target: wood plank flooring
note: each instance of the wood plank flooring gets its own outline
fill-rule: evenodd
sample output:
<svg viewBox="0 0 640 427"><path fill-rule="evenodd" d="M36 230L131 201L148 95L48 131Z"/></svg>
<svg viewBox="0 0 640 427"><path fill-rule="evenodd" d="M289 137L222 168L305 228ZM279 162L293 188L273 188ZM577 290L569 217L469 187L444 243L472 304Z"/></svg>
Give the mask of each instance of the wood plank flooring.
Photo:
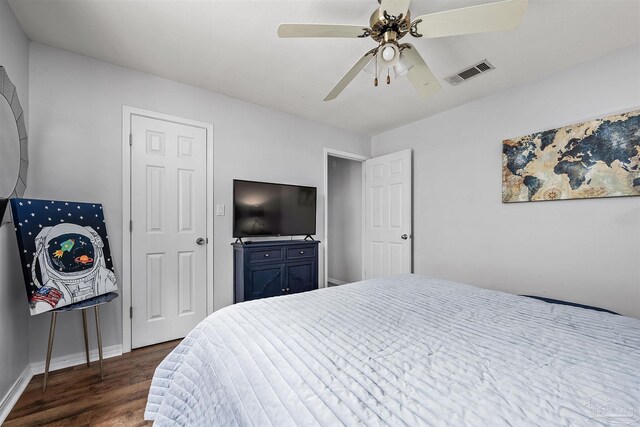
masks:
<svg viewBox="0 0 640 427"><path fill-rule="evenodd" d="M4 426L140 426L151 425L143 420L143 416L148 392L155 368L181 341L177 340L135 350L122 356L104 360L104 381L99 380L99 362L92 362L89 369L84 364L50 373L46 392L42 393L43 375L34 376L5 422Z"/></svg>

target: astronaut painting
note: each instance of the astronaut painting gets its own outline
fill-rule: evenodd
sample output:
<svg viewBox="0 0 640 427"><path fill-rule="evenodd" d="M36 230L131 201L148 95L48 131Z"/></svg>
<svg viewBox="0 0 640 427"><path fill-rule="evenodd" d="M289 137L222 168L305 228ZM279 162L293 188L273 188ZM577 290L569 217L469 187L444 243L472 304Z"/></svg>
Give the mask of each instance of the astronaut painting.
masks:
<svg viewBox="0 0 640 427"><path fill-rule="evenodd" d="M103 294L118 291L112 263L102 206L98 204L28 199L12 199L11 204L13 219L17 236L31 313L33 315L78 302Z"/></svg>

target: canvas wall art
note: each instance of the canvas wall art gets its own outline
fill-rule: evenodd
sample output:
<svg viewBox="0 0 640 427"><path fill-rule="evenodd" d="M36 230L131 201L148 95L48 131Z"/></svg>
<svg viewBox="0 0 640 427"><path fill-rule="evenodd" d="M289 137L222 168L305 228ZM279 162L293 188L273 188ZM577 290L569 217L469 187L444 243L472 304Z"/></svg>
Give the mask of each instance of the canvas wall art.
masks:
<svg viewBox="0 0 640 427"><path fill-rule="evenodd" d="M11 199L11 206L28 298L32 315L41 313L107 293L117 291L117 287L104 217L101 204L28 199Z"/></svg>
<svg viewBox="0 0 640 427"><path fill-rule="evenodd" d="M638 110L511 139L503 140L503 178L502 199L504 203L548 200L635 196L640 196L640 110Z"/></svg>

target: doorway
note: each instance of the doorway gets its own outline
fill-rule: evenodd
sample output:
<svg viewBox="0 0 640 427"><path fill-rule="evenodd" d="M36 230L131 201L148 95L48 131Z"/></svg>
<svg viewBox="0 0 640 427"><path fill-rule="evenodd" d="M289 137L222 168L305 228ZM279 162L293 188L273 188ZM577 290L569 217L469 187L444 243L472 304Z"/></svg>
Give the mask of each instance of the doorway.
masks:
<svg viewBox="0 0 640 427"><path fill-rule="evenodd" d="M364 183L364 163L368 158L364 156L329 149L325 149L325 186L326 190L325 207L325 286L336 286L359 281L363 279Z"/></svg>
<svg viewBox="0 0 640 427"><path fill-rule="evenodd" d="M135 348L184 337L190 331L212 311L212 257L209 243L212 239L212 126L176 117L125 107L124 126L128 133L124 156L124 217L127 228L124 232L123 303L125 304L123 340L125 351Z"/></svg>

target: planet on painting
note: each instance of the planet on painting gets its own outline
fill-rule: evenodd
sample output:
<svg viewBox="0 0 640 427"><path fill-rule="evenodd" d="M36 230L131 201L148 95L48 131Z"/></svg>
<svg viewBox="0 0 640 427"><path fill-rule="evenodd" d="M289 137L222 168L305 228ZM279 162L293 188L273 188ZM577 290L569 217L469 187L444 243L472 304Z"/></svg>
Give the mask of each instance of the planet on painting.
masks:
<svg viewBox="0 0 640 427"><path fill-rule="evenodd" d="M633 196L640 196L640 110L637 110L560 128L503 141L503 174L502 199L504 203L551 200Z"/></svg>
<svg viewBox="0 0 640 427"><path fill-rule="evenodd" d="M29 199L11 199L11 207L21 258L22 266L31 313L35 315L111 292L117 291L117 287L108 240L105 221L101 204Z"/></svg>

